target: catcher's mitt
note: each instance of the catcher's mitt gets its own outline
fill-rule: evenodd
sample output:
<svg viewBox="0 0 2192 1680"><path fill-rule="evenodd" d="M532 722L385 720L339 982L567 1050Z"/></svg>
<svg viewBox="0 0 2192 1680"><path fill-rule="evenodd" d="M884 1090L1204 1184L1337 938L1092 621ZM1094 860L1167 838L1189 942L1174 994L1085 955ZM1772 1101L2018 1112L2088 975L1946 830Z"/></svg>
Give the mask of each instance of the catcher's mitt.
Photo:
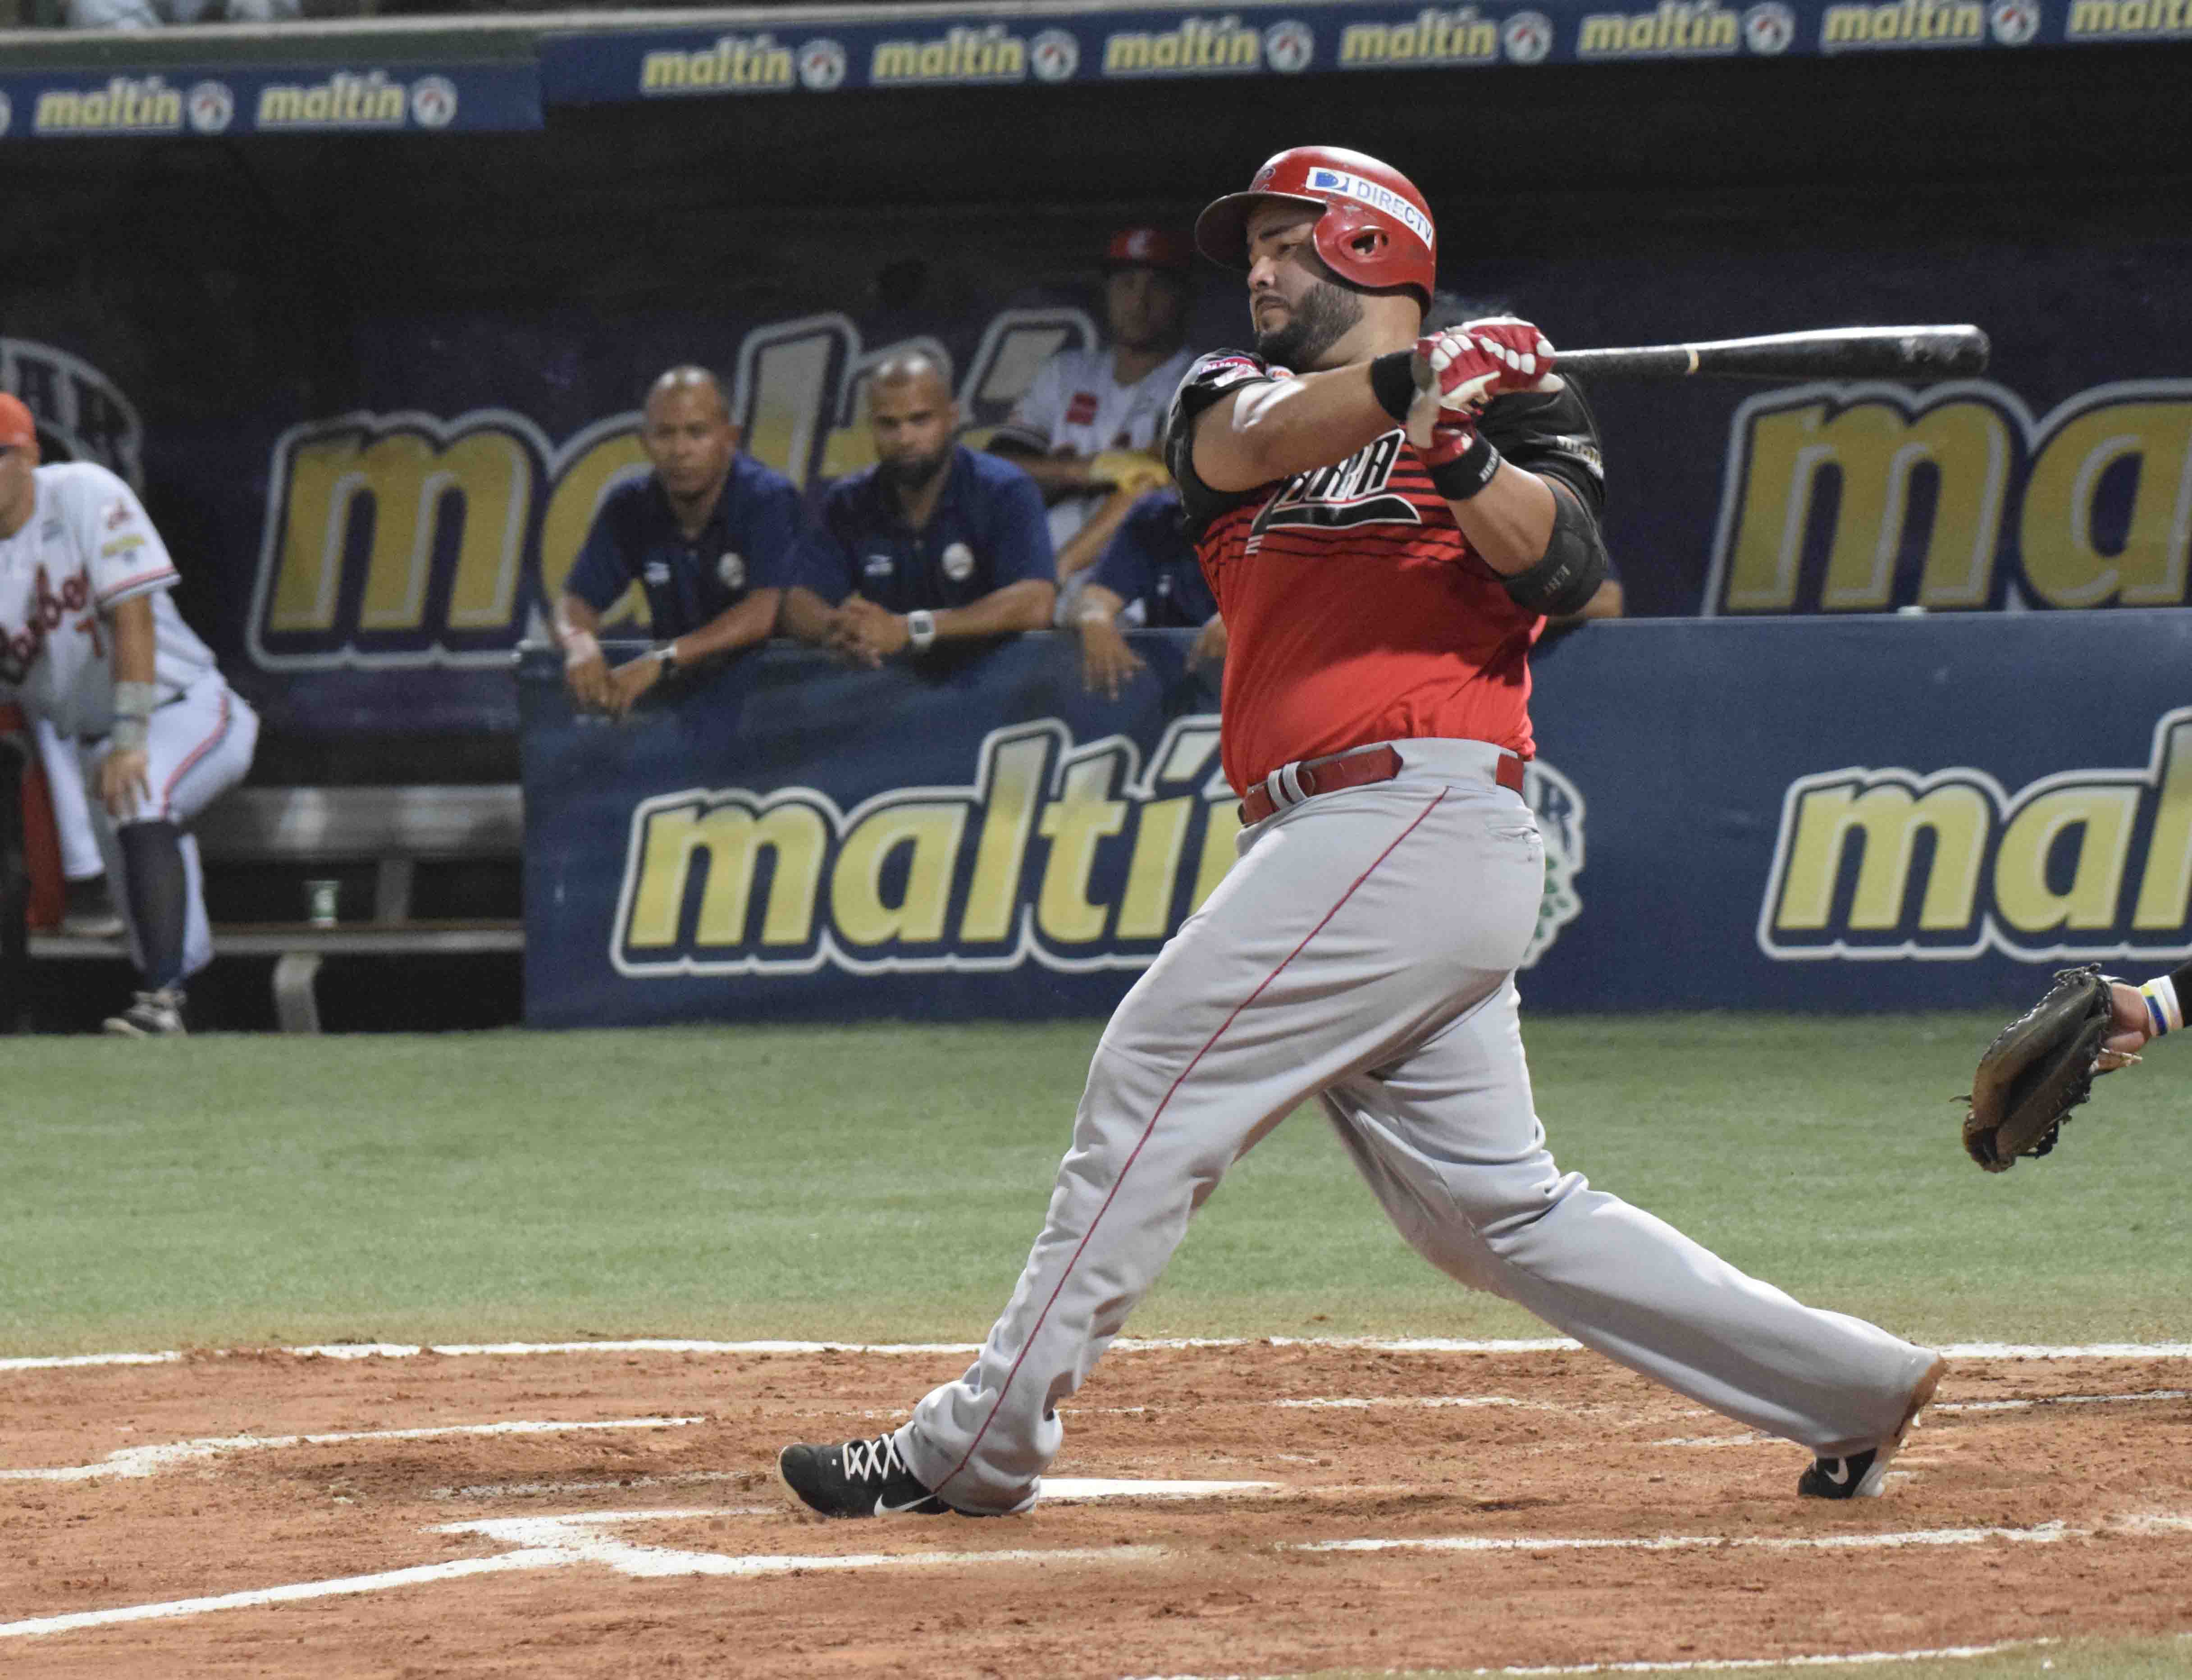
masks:
<svg viewBox="0 0 2192 1680"><path fill-rule="evenodd" d="M2019 1156L2043 1157L2052 1151L2069 1111L2087 1100L2104 1041L2111 1031L2112 1005L2109 982L2094 965L2058 972L2052 988L2031 1009L2006 1027L1985 1049L1978 1064L1962 1128L1963 1146L1976 1162L1990 1172L2006 1171Z"/></svg>

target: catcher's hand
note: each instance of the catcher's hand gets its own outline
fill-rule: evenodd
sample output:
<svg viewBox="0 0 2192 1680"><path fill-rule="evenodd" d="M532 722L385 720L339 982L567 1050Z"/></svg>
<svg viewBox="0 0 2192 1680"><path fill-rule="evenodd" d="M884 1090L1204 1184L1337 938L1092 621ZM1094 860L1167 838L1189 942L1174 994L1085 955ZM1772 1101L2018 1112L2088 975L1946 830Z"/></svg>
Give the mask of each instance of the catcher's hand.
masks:
<svg viewBox="0 0 2192 1680"><path fill-rule="evenodd" d="M2102 1061L2104 1047L2114 1028L2115 1010L2111 984L2095 966L2058 971L2051 989L2032 1009L2001 1031L1980 1058L1962 1127L1963 1146L1989 1172L2006 1171L2019 1156L2044 1157L2054 1148L2061 1126L2071 1110L2088 1098L2093 1077L2119 1063Z"/></svg>

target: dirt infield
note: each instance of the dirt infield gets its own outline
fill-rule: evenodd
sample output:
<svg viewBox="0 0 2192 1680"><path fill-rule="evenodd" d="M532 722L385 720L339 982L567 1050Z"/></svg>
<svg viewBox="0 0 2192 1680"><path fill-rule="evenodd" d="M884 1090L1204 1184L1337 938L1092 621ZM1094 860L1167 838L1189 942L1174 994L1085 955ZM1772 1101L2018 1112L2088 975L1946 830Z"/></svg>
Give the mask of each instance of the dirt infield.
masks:
<svg viewBox="0 0 2192 1680"><path fill-rule="evenodd" d="M1297 1672L1333 1666L1532 1666L1923 1649L2045 1636L2172 1632L2192 1627L2192 1372L2183 1358L1959 1359L1885 1500L1829 1506L1792 1497L1802 1451L1757 1438L1590 1355L1252 1345L1116 1351L1071 1408L1058 1477L1265 1484L1192 1497L1143 1489L1048 1501L1030 1517L823 1524L792 1507L772 1472L781 1443L882 1430L928 1386L964 1367L962 1354L583 1352L351 1358L226 1354L157 1365L0 1370L0 1666L20 1676L848 1675L1122 1676Z"/></svg>

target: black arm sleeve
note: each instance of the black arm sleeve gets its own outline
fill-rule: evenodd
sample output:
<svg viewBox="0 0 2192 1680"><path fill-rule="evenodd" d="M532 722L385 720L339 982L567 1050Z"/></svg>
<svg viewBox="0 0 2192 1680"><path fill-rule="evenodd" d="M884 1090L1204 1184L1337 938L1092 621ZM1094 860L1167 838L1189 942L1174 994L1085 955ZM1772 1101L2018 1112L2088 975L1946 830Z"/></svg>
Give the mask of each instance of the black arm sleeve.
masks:
<svg viewBox="0 0 2192 1680"><path fill-rule="evenodd" d="M1219 351L1203 355L1190 367L1174 396L1163 430L1163 457L1180 494L1184 529L1190 541L1198 540L1208 526L1228 509L1259 494L1259 490L1222 493L1204 484L1194 471L1192 460L1195 428L1202 415L1224 395L1250 384L1270 382L1276 376L1259 357L1236 351Z"/></svg>
<svg viewBox="0 0 2192 1680"><path fill-rule="evenodd" d="M1497 397L1487 407L1478 429L1505 460L1518 467L1563 483L1575 492L1579 506L1595 523L1603 517L1604 472L1596 422L1579 387L1571 380L1556 392L1521 392Z"/></svg>

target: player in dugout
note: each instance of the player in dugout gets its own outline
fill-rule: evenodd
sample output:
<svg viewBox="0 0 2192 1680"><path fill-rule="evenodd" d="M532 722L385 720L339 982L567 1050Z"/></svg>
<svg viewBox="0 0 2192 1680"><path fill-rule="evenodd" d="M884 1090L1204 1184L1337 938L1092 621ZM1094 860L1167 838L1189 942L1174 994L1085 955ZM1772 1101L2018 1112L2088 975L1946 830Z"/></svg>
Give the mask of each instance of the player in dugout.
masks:
<svg viewBox="0 0 2192 1680"><path fill-rule="evenodd" d="M887 659L923 654L934 645L1049 627L1055 593L1053 552L1040 493L1029 475L1010 462L954 443L959 414L943 366L924 352L907 351L885 360L871 376L868 407L877 462L833 485L784 602L781 629L858 666L876 669Z"/></svg>
<svg viewBox="0 0 2192 1680"><path fill-rule="evenodd" d="M660 374L647 396L639 439L653 469L645 478L620 484L604 498L557 603L555 629L566 655L566 683L577 705L620 717L668 675L716 662L765 641L774 631L782 594L809 523L796 488L785 477L739 450L739 437L717 379L704 369L683 364ZM654 643L648 651L611 670L597 637L605 614L636 581L645 594Z"/></svg>
<svg viewBox="0 0 2192 1680"><path fill-rule="evenodd" d="M143 982L130 1007L104 1022L108 1034L139 1038L185 1034L185 980L210 963L213 949L192 819L249 770L260 724L254 711L227 687L209 651L183 620L170 598L179 574L159 534L127 483L91 461L41 466L32 415L17 397L0 392L0 692L74 745L92 799L93 828Z"/></svg>
<svg viewBox="0 0 2192 1680"><path fill-rule="evenodd" d="M1140 494L1170 483L1156 450L1159 431L1173 393L1193 359L1184 343L1192 293L1193 249L1180 234L1152 226L1122 228L1108 241L1102 262L1107 344L1103 349L1065 349L1046 361L987 447L1025 467L1045 494L1052 540L1059 556L1059 623L1070 621L1079 589L1102 550L1073 547L1074 539L1108 509L1116 521Z"/></svg>

